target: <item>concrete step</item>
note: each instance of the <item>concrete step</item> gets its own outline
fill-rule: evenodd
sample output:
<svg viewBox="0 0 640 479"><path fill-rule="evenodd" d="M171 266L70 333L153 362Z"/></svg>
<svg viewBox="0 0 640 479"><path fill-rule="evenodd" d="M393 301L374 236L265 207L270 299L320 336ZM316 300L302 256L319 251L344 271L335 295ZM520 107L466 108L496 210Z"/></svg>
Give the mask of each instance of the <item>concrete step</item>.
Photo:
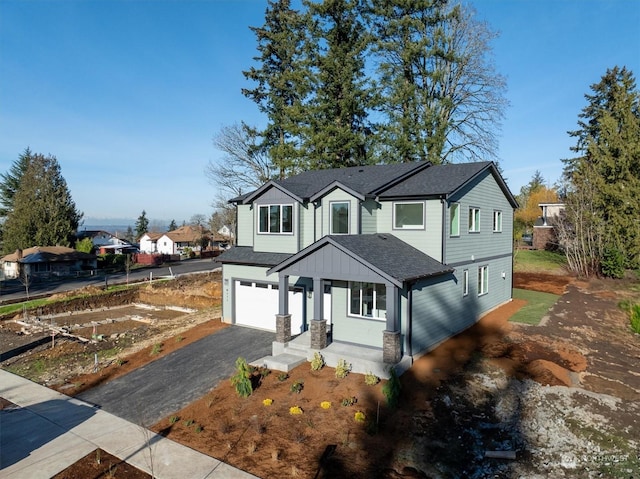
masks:
<svg viewBox="0 0 640 479"><path fill-rule="evenodd" d="M305 356L287 353L282 353L274 356L267 356L253 362L251 364L255 366L267 368L273 370L288 372L299 365L305 363L307 360Z"/></svg>

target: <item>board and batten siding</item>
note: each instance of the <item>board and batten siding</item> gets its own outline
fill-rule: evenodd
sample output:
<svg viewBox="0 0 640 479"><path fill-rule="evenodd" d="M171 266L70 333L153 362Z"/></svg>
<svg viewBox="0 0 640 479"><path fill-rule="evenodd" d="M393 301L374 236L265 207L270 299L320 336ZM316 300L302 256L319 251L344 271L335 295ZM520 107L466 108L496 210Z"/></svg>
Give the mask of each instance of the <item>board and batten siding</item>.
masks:
<svg viewBox="0 0 640 479"><path fill-rule="evenodd" d="M280 190L273 187L268 189L253 202L253 219L252 217L254 231L253 240L254 251L282 253L289 253L293 254L298 252L299 229L299 217L298 213L299 203L293 198ZM261 234L258 232L259 210L258 205L293 205L293 218L292 233Z"/></svg>
<svg viewBox="0 0 640 479"><path fill-rule="evenodd" d="M383 332L386 328L386 322L383 320L377 320L347 316L348 304L347 283L340 283L334 282L332 289L332 335L334 340L344 342L359 344L378 348L382 348L383 344Z"/></svg>
<svg viewBox="0 0 640 479"><path fill-rule="evenodd" d="M417 230L401 229L393 229L393 213L395 201L381 201L380 208L377 212L377 232L384 233L390 233L419 250L439 261L442 261L442 205L440 200L415 200L424 202L425 206L425 228Z"/></svg>
<svg viewBox="0 0 640 479"><path fill-rule="evenodd" d="M236 246L247 246L252 247L254 238L253 217L253 211L251 205L237 205L237 231Z"/></svg>
<svg viewBox="0 0 640 479"><path fill-rule="evenodd" d="M472 262L471 255L476 262L483 259L500 255L511 254L513 246L513 208L490 172L486 172L482 177L477 179L450 198L445 218L446 264L454 264ZM451 203L459 203L460 226L459 230L461 234L457 237L451 237L449 219ZM473 207L480 208L480 232L469 232L469 210ZM502 232L493 232L493 217L494 211L502 211Z"/></svg>
<svg viewBox="0 0 640 479"><path fill-rule="evenodd" d="M372 199L366 198L360 205L360 223L361 234L373 234L378 232L377 227L377 214L380 206L379 203Z"/></svg>

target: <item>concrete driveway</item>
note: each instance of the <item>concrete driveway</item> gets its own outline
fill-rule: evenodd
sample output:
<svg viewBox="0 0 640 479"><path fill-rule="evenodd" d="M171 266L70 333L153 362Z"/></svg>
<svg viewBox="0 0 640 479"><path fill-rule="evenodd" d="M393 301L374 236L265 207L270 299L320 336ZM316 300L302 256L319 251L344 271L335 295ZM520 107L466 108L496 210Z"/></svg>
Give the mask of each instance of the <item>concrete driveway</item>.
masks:
<svg viewBox="0 0 640 479"><path fill-rule="evenodd" d="M233 373L235 361L240 355L250 362L270 354L274 333L237 326L230 326L182 348L126 375L94 388L77 396L84 401L95 404L106 411L131 422L148 427L206 394L210 390Z"/></svg>

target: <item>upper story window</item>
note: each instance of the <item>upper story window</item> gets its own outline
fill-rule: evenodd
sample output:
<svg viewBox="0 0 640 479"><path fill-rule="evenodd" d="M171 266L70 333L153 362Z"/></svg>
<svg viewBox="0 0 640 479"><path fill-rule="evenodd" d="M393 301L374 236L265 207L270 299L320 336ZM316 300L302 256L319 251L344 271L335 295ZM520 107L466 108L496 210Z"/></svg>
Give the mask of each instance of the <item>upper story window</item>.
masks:
<svg viewBox="0 0 640 479"><path fill-rule="evenodd" d="M494 210L493 215L493 232L502 232L502 211L496 210Z"/></svg>
<svg viewBox="0 0 640 479"><path fill-rule="evenodd" d="M280 234L289 234L293 232L293 205L259 205L259 233Z"/></svg>
<svg viewBox="0 0 640 479"><path fill-rule="evenodd" d="M469 232L480 232L480 208L470 207L469 210Z"/></svg>
<svg viewBox="0 0 640 479"><path fill-rule="evenodd" d="M450 206L450 236L459 236L460 232L460 220L459 215L460 205L457 203L452 203Z"/></svg>
<svg viewBox="0 0 640 479"><path fill-rule="evenodd" d="M374 319L378 319L382 320L386 318L386 286L383 284L363 282L349 282L349 315Z"/></svg>
<svg viewBox="0 0 640 479"><path fill-rule="evenodd" d="M393 218L393 225L394 229L424 229L425 222L424 217L424 202L399 202L394 203Z"/></svg>
<svg viewBox="0 0 640 479"><path fill-rule="evenodd" d="M330 234L349 234L349 202L330 202Z"/></svg>

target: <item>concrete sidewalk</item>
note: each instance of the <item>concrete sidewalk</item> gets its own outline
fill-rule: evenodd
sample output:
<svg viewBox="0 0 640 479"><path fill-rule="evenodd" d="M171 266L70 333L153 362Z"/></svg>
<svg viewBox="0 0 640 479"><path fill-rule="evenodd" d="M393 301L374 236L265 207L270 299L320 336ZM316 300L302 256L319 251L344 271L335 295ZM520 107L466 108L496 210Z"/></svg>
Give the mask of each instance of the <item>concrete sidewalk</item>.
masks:
<svg viewBox="0 0 640 479"><path fill-rule="evenodd" d="M95 408L86 403L62 394L0 369L0 396L19 407L0 411L0 476L4 479L48 479L96 449L100 448L159 479L248 479L254 476L154 433L140 426Z"/></svg>

